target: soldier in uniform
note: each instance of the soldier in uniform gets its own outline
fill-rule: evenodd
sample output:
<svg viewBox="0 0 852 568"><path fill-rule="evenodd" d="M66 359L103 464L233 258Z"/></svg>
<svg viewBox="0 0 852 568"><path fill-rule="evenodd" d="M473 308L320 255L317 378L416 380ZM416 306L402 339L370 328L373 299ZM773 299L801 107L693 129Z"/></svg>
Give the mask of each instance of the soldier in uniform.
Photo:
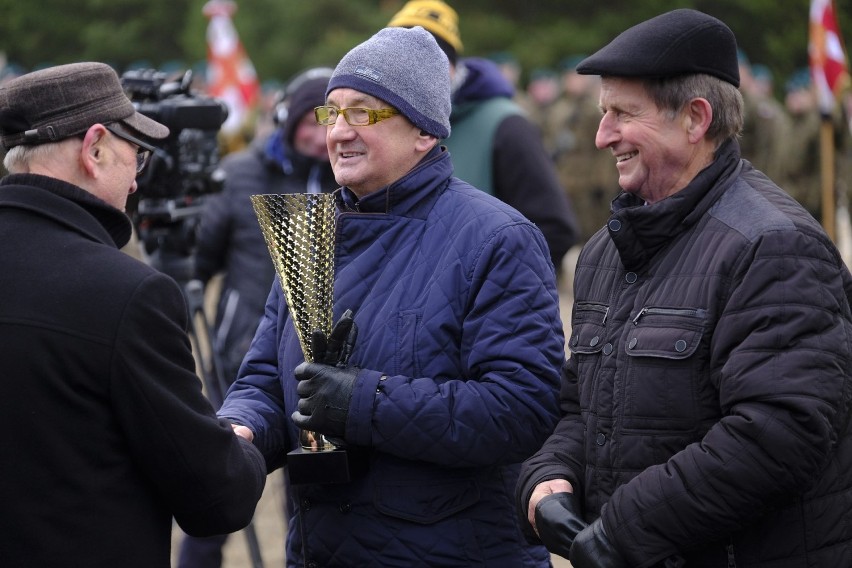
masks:
<svg viewBox="0 0 852 568"><path fill-rule="evenodd" d="M575 56L566 59L562 65L563 94L554 109L551 119L558 130L552 138L553 144L552 149L561 183L566 190L575 209L580 227L580 242L584 242L605 224L610 214L610 202L619 192L617 171L612 166L612 156L607 152L598 150L595 145L595 138L601 116L598 106L599 77L577 74L574 68L584 56Z"/></svg>
<svg viewBox="0 0 852 568"><path fill-rule="evenodd" d="M751 65L746 57L741 53L739 59L739 68L741 81L740 88L745 104L745 121L740 141L742 157L750 161L755 168L763 172L770 178L783 181L787 175L787 159L788 143L792 133L792 122L783 105L774 96L771 91L767 91L764 83L756 75L755 70L766 68Z"/></svg>

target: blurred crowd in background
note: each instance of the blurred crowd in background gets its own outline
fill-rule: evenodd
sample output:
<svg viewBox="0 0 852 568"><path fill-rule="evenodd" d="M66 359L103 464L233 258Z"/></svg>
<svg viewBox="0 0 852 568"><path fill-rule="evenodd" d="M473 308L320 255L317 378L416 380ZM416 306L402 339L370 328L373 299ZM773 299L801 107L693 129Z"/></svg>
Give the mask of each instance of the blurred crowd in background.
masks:
<svg viewBox="0 0 852 568"><path fill-rule="evenodd" d="M510 52L488 54L515 88L515 99L526 111L530 119L540 128L544 143L558 169L561 183L571 200L579 222L582 243L604 224L609 215L609 202L619 193L617 173L610 153L595 148L595 136L600 116L598 105L598 77L578 75L573 68L583 57L583 53L566 56L557 68L523 70ZM789 77L776 77L767 66L750 61L745 53L740 52L741 89L746 103L746 124L741 139L742 155L802 203L815 218L821 219L820 127L823 120L808 68L802 68ZM261 82L259 103L237 129L220 133L222 156L247 147L255 137L265 137L273 128L274 108L288 77ZM848 202L852 169L852 93L846 92L832 117L834 135L837 207L844 207ZM207 91L205 61L189 65L176 61L162 66L157 70L178 76L192 70L193 89L200 93ZM0 83L32 70L4 61L1 56ZM140 62L122 71L146 68L146 62ZM521 76L529 77L524 85L520 80Z"/></svg>

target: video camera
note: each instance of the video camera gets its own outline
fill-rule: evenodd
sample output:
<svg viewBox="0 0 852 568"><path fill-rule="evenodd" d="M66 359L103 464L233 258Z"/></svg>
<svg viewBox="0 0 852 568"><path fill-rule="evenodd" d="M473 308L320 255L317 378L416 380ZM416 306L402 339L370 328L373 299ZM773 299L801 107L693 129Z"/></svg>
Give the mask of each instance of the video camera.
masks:
<svg viewBox="0 0 852 568"><path fill-rule="evenodd" d="M194 239L195 229L205 198L211 194L221 191L225 176L219 168L219 148L217 135L228 114L227 106L218 99L197 95L191 91L192 71L186 71L179 80L167 81L168 74L152 70L135 70L124 73L121 78L122 86L138 112L168 127L170 131L168 138L160 142L147 168L138 179L138 204L131 214L140 239L149 254L158 253L152 260L166 263L158 268L179 280L191 278L191 268L180 269L172 264L191 255L195 243Z"/></svg>

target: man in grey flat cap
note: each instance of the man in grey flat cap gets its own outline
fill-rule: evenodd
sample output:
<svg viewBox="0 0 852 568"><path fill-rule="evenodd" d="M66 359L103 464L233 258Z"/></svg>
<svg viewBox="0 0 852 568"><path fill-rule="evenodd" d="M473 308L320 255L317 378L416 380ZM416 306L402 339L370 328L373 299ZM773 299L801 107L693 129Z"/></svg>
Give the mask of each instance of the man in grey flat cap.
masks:
<svg viewBox="0 0 852 568"><path fill-rule="evenodd" d="M326 90L326 104L315 109L318 121L327 126L328 153L338 182L334 298L335 319L352 309L359 336L347 361L330 348L313 363L306 363L279 283L274 284L259 329L219 415L250 428L271 469L285 465L288 453L299 446L299 426L340 441L367 462L344 483L324 484L310 478L287 484L291 507L286 553L288 567L417 566L441 567L484 566L491 568L550 567L550 555L542 545L526 543L512 502L520 463L543 443L557 421L558 374L565 354L553 265L542 232L510 206L454 177L449 153L438 142L450 133L450 82L447 58L432 35L417 25L412 28L386 28L353 49L338 63Z"/></svg>
<svg viewBox="0 0 852 568"><path fill-rule="evenodd" d="M852 279L836 248L816 221L791 197L741 157L737 140L743 120L734 34L722 21L694 10L675 10L634 26L578 65L578 72L602 76L601 119L595 144L613 155L623 191L614 201L609 222L585 245L577 264L569 358L562 376L560 424L538 453L524 463L518 487L518 505L529 532L578 568L675 567L804 567L852 566L852 442L850 412L852 397Z"/></svg>
<svg viewBox="0 0 852 568"><path fill-rule="evenodd" d="M218 417L202 392L186 331L188 320L183 294L174 280L119 250L131 236L131 223L123 210L155 142L168 136L168 128L136 112L113 69L102 63L78 63L49 68L16 78L0 87L0 141L7 151L3 163L10 173L0 181L0 382L0 414L7 425L0 439L0 453L6 456L0 477L0 562L4 567L59 566L169 568L172 518L189 534L205 536L238 530L249 523L264 486L266 470L261 453Z"/></svg>

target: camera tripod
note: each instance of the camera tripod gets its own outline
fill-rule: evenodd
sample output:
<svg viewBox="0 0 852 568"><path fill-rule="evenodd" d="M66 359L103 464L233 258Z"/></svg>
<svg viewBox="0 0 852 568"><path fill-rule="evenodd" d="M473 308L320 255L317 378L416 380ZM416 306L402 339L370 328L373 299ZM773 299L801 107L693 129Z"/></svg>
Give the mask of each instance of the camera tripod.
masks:
<svg viewBox="0 0 852 568"><path fill-rule="evenodd" d="M189 315L189 333L205 392L212 405L217 409L221 407L228 387L228 383L222 373L223 366L213 342L213 329L204 306L204 287L201 281L193 279L192 258L187 256L174 256L163 250L158 250L153 252L148 262L151 266L175 279L181 287L186 301ZM252 568L264 568L258 539L254 527L253 520L242 531L245 535Z"/></svg>

